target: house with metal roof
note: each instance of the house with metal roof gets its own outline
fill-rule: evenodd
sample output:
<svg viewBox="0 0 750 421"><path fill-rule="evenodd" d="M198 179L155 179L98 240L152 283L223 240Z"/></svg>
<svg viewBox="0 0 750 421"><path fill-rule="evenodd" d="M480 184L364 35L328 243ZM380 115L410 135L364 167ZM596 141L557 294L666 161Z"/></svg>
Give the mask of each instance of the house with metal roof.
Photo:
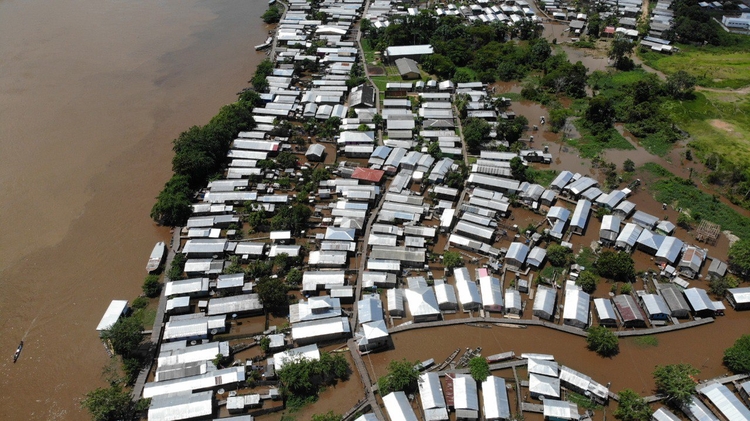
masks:
<svg viewBox="0 0 750 421"><path fill-rule="evenodd" d="M626 195L622 190L614 190L609 193L598 197L596 200L596 204L612 211L621 201L625 199Z"/></svg>
<svg viewBox="0 0 750 421"><path fill-rule="evenodd" d="M310 361L315 361L320 359L320 352L316 343L291 349L276 353L273 356L275 370L278 371L282 369L286 364L295 362L304 359Z"/></svg>
<svg viewBox="0 0 750 421"><path fill-rule="evenodd" d="M565 170L561 171L551 183L549 187L551 190L559 192L563 190L573 178L573 173L569 171Z"/></svg>
<svg viewBox="0 0 750 421"><path fill-rule="evenodd" d="M211 417L214 411L213 391L206 391L204 392L179 394L175 395L163 395L152 397L148 411L148 419L155 421L172 421L202 419L207 417Z"/></svg>
<svg viewBox="0 0 750 421"><path fill-rule="evenodd" d="M667 220L660 220L656 227L656 231L664 235L672 235L676 227L673 223Z"/></svg>
<svg viewBox="0 0 750 421"><path fill-rule="evenodd" d="M184 314L190 312L191 308L190 303L190 297L186 296L182 296L173 298L167 300L165 310L166 314Z"/></svg>
<svg viewBox="0 0 750 421"><path fill-rule="evenodd" d="M708 269L708 276L713 279L720 278L724 277L727 271L727 264L722 261L712 257L711 263Z"/></svg>
<svg viewBox="0 0 750 421"><path fill-rule="evenodd" d="M420 79L421 75L417 62L411 59L407 58L400 58L395 60L396 65L399 73L402 79Z"/></svg>
<svg viewBox="0 0 750 421"><path fill-rule="evenodd" d="M543 403L543 413L545 420L562 421L575 420L579 420L580 416L578 412L578 408L576 404L572 402L545 399Z"/></svg>
<svg viewBox="0 0 750 421"><path fill-rule="evenodd" d="M397 279L395 274L386 272L370 271L366 271L361 274L361 280L364 288L394 288L396 284Z"/></svg>
<svg viewBox="0 0 750 421"><path fill-rule="evenodd" d="M345 266L348 258L348 253L344 251L310 251L308 258L308 263L310 266L325 267L330 267L332 268Z"/></svg>
<svg viewBox="0 0 750 421"><path fill-rule="evenodd" d="M454 287L451 285L441 280L436 280L434 287L439 309L442 311L454 311L458 310L458 303Z"/></svg>
<svg viewBox="0 0 750 421"><path fill-rule="evenodd" d="M474 420L479 420L479 401L477 389L477 383L469 374L456 374L452 381L453 383L453 408L456 413L457 419Z"/></svg>
<svg viewBox="0 0 750 421"><path fill-rule="evenodd" d="M494 227L481 226L461 219L455 226L456 232L464 236L476 239L477 240L491 243L494 238L495 231Z"/></svg>
<svg viewBox="0 0 750 421"><path fill-rule="evenodd" d="M536 291L536 294L534 298L533 309L533 315L542 319L549 320L553 319L556 301L556 290L542 286L539 286Z"/></svg>
<svg viewBox="0 0 750 421"><path fill-rule="evenodd" d="M423 44L421 45L397 46L390 46L385 49L384 54L386 59L392 62L400 58L410 58L418 61L423 55L432 55L434 51L433 47L428 44Z"/></svg>
<svg viewBox="0 0 750 421"><path fill-rule="evenodd" d="M314 143L309 146L305 154L306 159L309 161L318 162L323 160L326 154L325 145L318 143ZM309 105L315 105L314 103Z"/></svg>
<svg viewBox="0 0 750 421"><path fill-rule="evenodd" d="M715 415L697 396L693 396L690 403L681 407L682 411L687 415L690 420L695 421L721 421Z"/></svg>
<svg viewBox="0 0 750 421"><path fill-rule="evenodd" d="M658 292L662 296L670 311L671 316L677 318L688 318L691 310L681 290L675 284L660 284Z"/></svg>
<svg viewBox="0 0 750 421"><path fill-rule="evenodd" d="M563 323L567 325L584 329L588 325L589 317L589 305L590 295L581 290L571 289L567 289L565 292L565 297L563 313Z"/></svg>
<svg viewBox="0 0 750 421"><path fill-rule="evenodd" d="M719 383L711 383L699 390L727 420L741 420L746 421L750 420L750 410L744 405L741 402L731 390L724 385Z"/></svg>
<svg viewBox="0 0 750 421"><path fill-rule="evenodd" d="M411 288L404 290L404 295L409 306L409 309L415 323L417 322L434 321L440 318L440 311L434 291L431 287L419 287L417 288Z"/></svg>
<svg viewBox="0 0 750 421"><path fill-rule="evenodd" d="M636 205L630 201L624 200L617 205L613 211L613 215L617 216L624 220L631 216L635 210Z"/></svg>
<svg viewBox="0 0 750 421"><path fill-rule="evenodd" d="M396 317L401 317L405 316L404 295L404 289L388 289L386 292L387 299L388 315Z"/></svg>
<svg viewBox="0 0 750 421"><path fill-rule="evenodd" d="M647 229L643 229L637 241L637 248L649 254L654 255L658 252L662 245L666 237L655 233Z"/></svg>
<svg viewBox="0 0 750 421"><path fill-rule="evenodd" d="M311 297L307 300L301 300L289 306L289 320L292 324L300 322L308 321L341 316L341 304L339 299L328 296L320 296L318 297Z"/></svg>
<svg viewBox="0 0 750 421"><path fill-rule="evenodd" d="M118 321L120 317L124 316L127 312L128 308L128 300L112 300L109 305L96 328L97 331L100 332L108 330Z"/></svg>
<svg viewBox="0 0 750 421"><path fill-rule="evenodd" d="M560 380L555 377L550 377L538 374L530 373L529 376L529 390L530 394L533 399L538 399L541 397L545 398L544 401L552 400L560 398Z"/></svg>
<svg viewBox="0 0 750 421"><path fill-rule="evenodd" d="M539 200L542 205L548 206L552 206L554 203L557 197L557 192L553 190L549 189L547 189L541 195Z"/></svg>
<svg viewBox="0 0 750 421"><path fill-rule="evenodd" d="M188 240L183 247L182 253L186 255L189 258L209 258L215 256L223 256L229 244L226 238L222 239L197 238ZM231 243L233 248L237 243Z"/></svg>
<svg viewBox="0 0 750 421"><path fill-rule="evenodd" d="M227 314L250 315L259 314L263 312L263 306L258 294L243 294L239 295L209 299L207 313L208 316Z"/></svg>
<svg viewBox="0 0 750 421"><path fill-rule="evenodd" d="M627 223L620 232L617 237L615 241L615 248L622 249L628 251L632 250L636 245L639 238L643 230L643 228L633 223Z"/></svg>
<svg viewBox="0 0 750 421"><path fill-rule="evenodd" d="M506 385L505 379L494 376L490 376L482 383L483 405L483 413L485 421L505 421L509 419L511 415Z"/></svg>
<svg viewBox="0 0 750 421"><path fill-rule="evenodd" d="M633 297L625 294L620 294L613 297L613 301L622 321L624 327L646 327L646 320L641 310Z"/></svg>
<svg viewBox="0 0 750 421"><path fill-rule="evenodd" d="M677 265L677 269L680 274L690 279L695 279L699 273L707 254L706 251L695 246L687 246L685 249Z"/></svg>
<svg viewBox="0 0 750 421"><path fill-rule="evenodd" d="M566 222L570 216L570 211L566 208L559 206L552 206L547 213L546 218L553 224L558 221L562 221Z"/></svg>
<svg viewBox="0 0 750 421"><path fill-rule="evenodd" d="M526 261L528 265L538 269L542 266L546 258L546 249L538 246L535 246L529 253Z"/></svg>
<svg viewBox="0 0 750 421"><path fill-rule="evenodd" d="M208 390L215 390L222 387L229 387L245 380L245 367L232 367L213 371L200 375L157 382L150 382L145 384L143 391L143 398L153 398L153 397L203 391Z"/></svg>
<svg viewBox="0 0 750 421"><path fill-rule="evenodd" d="M529 373L532 373L552 377L558 377L559 371L559 366L557 362L550 360L545 360L529 357L527 360L528 363L527 368Z"/></svg>
<svg viewBox="0 0 750 421"><path fill-rule="evenodd" d="M495 191L499 191L508 194L516 194L519 190L520 182L516 180L500 177L477 173L471 173L468 179L469 184L483 187Z"/></svg>
<svg viewBox="0 0 750 421"><path fill-rule="evenodd" d="M680 418L675 415L665 407L661 407L655 411L652 415L653 421L681 421Z"/></svg>
<svg viewBox="0 0 750 421"><path fill-rule="evenodd" d="M371 351L387 346L389 337L389 333L385 322L383 319L361 324L361 329L357 343L358 343L358 348L360 352Z"/></svg>
<svg viewBox="0 0 750 421"><path fill-rule="evenodd" d="M655 261L659 263L663 262L669 264L675 264L678 260L684 244L681 240L676 237L668 236L664 238L664 239L655 255Z"/></svg>
<svg viewBox="0 0 750 421"><path fill-rule="evenodd" d="M488 312L503 312L503 295L499 279L492 276L484 276L479 279L482 304L483 309Z"/></svg>
<svg viewBox="0 0 750 421"><path fill-rule="evenodd" d="M309 293L319 291L323 289L330 289L335 286L341 286L345 285L345 272L343 271L328 270L318 271L310 271L306 270L303 274L302 287L302 292Z"/></svg>
<svg viewBox="0 0 750 421"><path fill-rule="evenodd" d="M400 391L392 392L382 398L387 414L391 421L419 421L404 392Z"/></svg>
<svg viewBox="0 0 750 421"><path fill-rule="evenodd" d="M262 257L267 243L255 242L238 242L236 246L234 251L235 255L242 256L242 259L246 261L247 260Z"/></svg>
<svg viewBox="0 0 750 421"><path fill-rule="evenodd" d="M739 288L733 288L727 289L726 293L726 297L732 307L736 310L745 310L750 309L750 287L743 287Z"/></svg>
<svg viewBox="0 0 750 421"><path fill-rule="evenodd" d="M647 315L650 320L668 320L671 312L662 296L655 294L639 294L639 297L643 305L643 307Z"/></svg>
<svg viewBox="0 0 750 421"><path fill-rule="evenodd" d="M701 317L714 317L716 314L716 309L713 303L710 299L706 290L698 288L687 288L684 292L686 298L694 314L695 315Z"/></svg>
<svg viewBox="0 0 750 421"><path fill-rule="evenodd" d="M591 201L593 204L598 199L602 197L606 196L599 188L595 187L590 187L580 195L580 199L585 199Z"/></svg>
<svg viewBox="0 0 750 421"><path fill-rule="evenodd" d="M523 307L520 293L517 289L508 288L505 292L505 300L504 298L505 312L507 314L511 314L520 315L522 311Z"/></svg>
<svg viewBox="0 0 750 421"><path fill-rule="evenodd" d="M653 230L660 219L655 216L651 215L639 210L634 213L632 218L632 222L648 230Z"/></svg>
<svg viewBox="0 0 750 421"><path fill-rule="evenodd" d="M597 181L589 177L584 176L573 182L568 185L565 190L568 194L575 198L579 198L583 192L592 187L597 187L598 185Z"/></svg>
<svg viewBox="0 0 750 421"><path fill-rule="evenodd" d="M602 244L607 245L611 245L615 243L620 231L620 227L621 221L619 217L612 215L604 215L602 219L602 224L601 224L599 237Z"/></svg>
<svg viewBox="0 0 750 421"><path fill-rule="evenodd" d="M597 317L599 321L599 325L603 326L612 327L617 327L618 323L618 320L611 302L609 299L603 298L595 298L593 301L597 313Z"/></svg>
<svg viewBox="0 0 750 421"><path fill-rule="evenodd" d="M292 327L292 339L299 345L307 344L325 341L345 339L351 335L350 325L347 317L333 317L296 323Z"/></svg>
<svg viewBox="0 0 750 421"><path fill-rule="evenodd" d="M440 378L437 372L430 372L421 374L418 384L421 404L424 415L425 421L445 421L449 420L446 402L444 397Z"/></svg>
<svg viewBox="0 0 750 421"><path fill-rule="evenodd" d="M580 234L582 235L586 228L588 221L591 208L591 202L582 198L578 202L571 218L570 227L573 233Z"/></svg>
<svg viewBox="0 0 750 421"><path fill-rule="evenodd" d="M459 300L464 311L477 309L482 305L482 301L479 290L476 283L472 280L466 267L460 267L453 270Z"/></svg>
<svg viewBox="0 0 750 421"><path fill-rule="evenodd" d="M357 302L358 314L358 324L366 323L381 320L383 320L383 312L382 303L378 294L365 294L362 299Z"/></svg>
<svg viewBox="0 0 750 421"><path fill-rule="evenodd" d="M519 242L512 242L505 257L505 263L509 266L518 268L522 267L525 262L529 252L529 248L526 244Z"/></svg>

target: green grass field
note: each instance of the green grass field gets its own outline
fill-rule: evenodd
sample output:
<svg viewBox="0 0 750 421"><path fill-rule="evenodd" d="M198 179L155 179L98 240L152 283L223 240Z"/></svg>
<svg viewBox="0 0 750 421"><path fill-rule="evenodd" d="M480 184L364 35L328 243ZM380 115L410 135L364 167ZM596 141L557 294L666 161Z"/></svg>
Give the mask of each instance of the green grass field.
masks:
<svg viewBox="0 0 750 421"><path fill-rule="evenodd" d="M699 85L708 87L721 88L730 88L735 89L750 85L750 37L738 37L738 45L729 47L677 45L681 51L671 55L666 55L654 52L640 52L640 56L646 64L668 75L678 71L683 70L698 78Z"/></svg>
<svg viewBox="0 0 750 421"><path fill-rule="evenodd" d="M698 156L703 159L712 153L716 153L727 161L746 168L750 168L750 98L746 95L710 92L696 92L695 100L688 101L669 101L664 105L673 118L681 129L687 131L692 137L691 145L695 148Z"/></svg>
<svg viewBox="0 0 750 421"><path fill-rule="evenodd" d="M613 149L630 150L635 149L632 144L625 139L617 130L613 128L609 130L606 142L600 142L591 134L589 130L583 127L583 120L576 120L574 124L582 136L577 139L567 139L566 142L571 146L578 149L582 158L593 158L606 149Z"/></svg>

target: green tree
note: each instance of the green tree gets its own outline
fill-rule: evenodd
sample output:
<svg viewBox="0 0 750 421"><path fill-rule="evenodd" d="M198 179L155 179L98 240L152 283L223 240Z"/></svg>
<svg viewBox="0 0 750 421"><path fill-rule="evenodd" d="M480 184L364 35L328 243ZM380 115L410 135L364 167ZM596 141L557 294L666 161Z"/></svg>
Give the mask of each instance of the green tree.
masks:
<svg viewBox="0 0 750 421"><path fill-rule="evenodd" d="M378 390L382 397L394 391L403 391L408 393L416 390L419 377L419 371L416 367L419 362L412 362L405 359L401 360L392 360L387 367L388 373L384 376L378 379Z"/></svg>
<svg viewBox="0 0 750 421"><path fill-rule="evenodd" d="M691 402L692 396L695 391L695 386L696 382L693 377L700 372L689 364L682 363L663 366L658 366L653 373L657 392L666 396L666 402L673 407L678 408L685 404Z"/></svg>
<svg viewBox="0 0 750 421"><path fill-rule="evenodd" d="M624 283L620 289L620 293L624 295L628 295L632 293L632 284L628 283Z"/></svg>
<svg viewBox="0 0 750 421"><path fill-rule="evenodd" d="M489 123L484 120L476 118L468 118L463 126L464 139L468 148L470 153L476 154L480 151L481 147L485 140L489 136L491 129Z"/></svg>
<svg viewBox="0 0 750 421"><path fill-rule="evenodd" d="M271 24L278 23L282 17L282 13L278 6L272 5L265 11L261 17L266 24Z"/></svg>
<svg viewBox="0 0 750 421"><path fill-rule="evenodd" d="M265 276L258 280L255 288L265 308L270 309L280 308L288 303L288 299L287 294L288 290L285 284L278 278L273 278Z"/></svg>
<svg viewBox="0 0 750 421"><path fill-rule="evenodd" d="M666 90L669 95L676 99L688 99L692 98L695 85L696 85L697 79L682 69L672 74L667 76L666 86Z"/></svg>
<svg viewBox="0 0 750 421"><path fill-rule="evenodd" d="M616 355L619 351L619 339L614 333L605 327L601 326L596 326L588 328L587 344L589 349L597 353L602 356L609 357Z"/></svg>
<svg viewBox="0 0 750 421"><path fill-rule="evenodd" d="M444 266L448 269L452 269L459 266L463 265L463 259L459 252L446 251L443 256L443 262Z"/></svg>
<svg viewBox="0 0 750 421"><path fill-rule="evenodd" d="M288 253L279 253L273 258L273 262L278 274L283 274L287 272L290 259Z"/></svg>
<svg viewBox="0 0 750 421"><path fill-rule="evenodd" d="M469 367L470 373L473 379L479 382L482 382L488 378L491 374L488 362L484 357L478 356L480 357L475 357L469 360Z"/></svg>
<svg viewBox="0 0 750 421"><path fill-rule="evenodd" d="M342 415L337 414L332 411L330 411L324 414L314 414L311 419L313 421L342 421L343 418Z"/></svg>
<svg viewBox="0 0 750 421"><path fill-rule="evenodd" d="M750 373L750 335L742 335L734 344L733 346L725 350L723 360L724 364L732 371L737 374L743 374Z"/></svg>
<svg viewBox="0 0 750 421"><path fill-rule="evenodd" d="M588 270L583 270L579 275L575 282L579 286L581 287L584 292L591 294L596 290L597 285L599 281L599 277L592 272Z"/></svg>
<svg viewBox="0 0 750 421"><path fill-rule="evenodd" d="M676 224L681 227L687 230L689 230L690 229L693 222L693 218L689 214L685 212L681 212L677 219Z"/></svg>
<svg viewBox="0 0 750 421"><path fill-rule="evenodd" d="M302 281L303 276L303 272L296 268L291 268L288 272L286 278L286 280L287 284L292 285L299 285Z"/></svg>
<svg viewBox="0 0 750 421"><path fill-rule="evenodd" d="M520 157L516 156L511 159L510 163L511 173L513 178L517 180L522 182L526 181L526 171L527 167L524 162Z"/></svg>
<svg viewBox="0 0 750 421"><path fill-rule="evenodd" d="M135 310L137 310L142 309L147 307L149 303L149 301L146 297L140 296L136 298L132 301L131 307Z"/></svg>
<svg viewBox="0 0 750 421"><path fill-rule="evenodd" d="M572 250L568 248L558 244L550 244L547 248L547 258L550 263L554 266L558 267L562 267L566 266L570 264L571 258Z"/></svg>
<svg viewBox="0 0 750 421"><path fill-rule="evenodd" d="M613 40L608 53L609 58L614 61L614 67L621 69L625 61L632 52L635 44L628 39L624 37L618 36Z"/></svg>
<svg viewBox="0 0 750 421"><path fill-rule="evenodd" d="M297 157L293 154L289 152L282 152L277 156L276 161L280 166L280 168L296 168L298 161Z"/></svg>
<svg viewBox="0 0 750 421"><path fill-rule="evenodd" d="M286 362L282 368L277 373L283 392L300 396L316 396L318 385L314 383L314 378L317 374L317 363L304 358L299 358L295 360Z"/></svg>
<svg viewBox="0 0 750 421"><path fill-rule="evenodd" d="M161 285L159 281L159 275L149 274L151 275L147 275L142 286L143 293L149 298L153 298L158 296L161 290Z"/></svg>
<svg viewBox="0 0 750 421"><path fill-rule="evenodd" d="M182 278L184 271L184 266L187 260L185 254L181 253L176 253L173 258L170 267L169 271L167 273L167 277L171 280L178 280Z"/></svg>
<svg viewBox="0 0 750 421"><path fill-rule="evenodd" d="M728 256L729 257L728 264L733 271L742 279L746 281L750 280L750 240L746 239L742 239L735 242L730 248Z"/></svg>
<svg viewBox="0 0 750 421"><path fill-rule="evenodd" d="M152 207L150 215L152 219L160 225L169 226L179 226L184 224L190 216L192 212L191 202L192 190L189 183L190 178L186 175L181 175L175 174L165 185L163 189L157 197L157 201Z"/></svg>
<svg viewBox="0 0 750 421"><path fill-rule="evenodd" d="M632 282L635 278L635 273L634 262L632 258L628 253L622 252L614 252L610 250L604 250L599 256L594 264L595 267L600 276L617 281L624 282Z"/></svg>
<svg viewBox="0 0 750 421"><path fill-rule="evenodd" d="M618 393L619 399L617 408L614 413L615 418L624 421L650 421L652 412L648 404L644 399L631 389L624 389Z"/></svg>
<svg viewBox="0 0 750 421"><path fill-rule="evenodd" d="M739 287L739 280L735 277L729 274L726 275L726 276L719 278L712 279L709 283L709 291L717 298L721 299L725 296L727 289Z"/></svg>
<svg viewBox="0 0 750 421"><path fill-rule="evenodd" d="M598 95L589 100L589 104L586 110L585 117L588 122L593 125L600 125L605 128L611 127L615 116L615 110L612 101L608 98L602 95Z"/></svg>
<svg viewBox="0 0 750 421"><path fill-rule="evenodd" d="M259 341L259 346L261 350L265 353L267 353L269 349L270 345L270 338L267 336L263 336Z"/></svg>
<svg viewBox="0 0 750 421"><path fill-rule="evenodd" d="M140 400L134 403L129 390L124 389L119 383L106 388L98 388L87 393L81 402L81 406L87 410L95 421L127 421L137 419L136 414L148 408L150 400Z"/></svg>
<svg viewBox="0 0 750 421"><path fill-rule="evenodd" d="M101 336L104 340L109 342L116 354L123 356L129 356L139 345L143 338L142 332L144 327L138 317L122 317L107 330L103 331Z"/></svg>
<svg viewBox="0 0 750 421"><path fill-rule="evenodd" d="M625 160L623 164L623 170L626 172L634 172L635 170L635 163L629 158Z"/></svg>

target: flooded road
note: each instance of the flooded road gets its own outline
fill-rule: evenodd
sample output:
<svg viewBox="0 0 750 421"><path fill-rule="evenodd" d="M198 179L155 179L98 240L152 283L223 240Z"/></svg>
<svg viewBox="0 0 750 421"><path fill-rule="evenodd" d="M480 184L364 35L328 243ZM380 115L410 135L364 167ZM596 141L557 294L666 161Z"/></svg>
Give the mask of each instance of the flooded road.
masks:
<svg viewBox="0 0 750 421"><path fill-rule="evenodd" d="M168 239L168 231L153 225L148 216L155 197L170 174L171 140L191 125L205 123L245 85L263 56L252 47L265 39L267 30L259 19L266 3L256 0L122 2L65 1L0 2L0 134L0 187L4 199L0 205L0 230L4 235L0 247L0 349L5 357L0 360L0 419L77 420L88 417L79 408L79 399L87 391L104 384L100 374L108 359L94 329L111 299L132 299L140 293L146 260L155 241ZM11 354L22 337L26 343L20 359L12 365Z"/></svg>

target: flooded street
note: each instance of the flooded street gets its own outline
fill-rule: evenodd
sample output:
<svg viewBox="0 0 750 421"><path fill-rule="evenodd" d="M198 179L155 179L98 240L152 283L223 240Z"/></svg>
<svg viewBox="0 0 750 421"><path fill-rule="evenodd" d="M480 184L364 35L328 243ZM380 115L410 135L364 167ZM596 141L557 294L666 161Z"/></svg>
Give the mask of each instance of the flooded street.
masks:
<svg viewBox="0 0 750 421"><path fill-rule="evenodd" d="M141 291L145 263L154 242L168 239L168 230L154 226L148 215L157 193L170 175L171 140L191 125L205 123L222 105L233 101L263 56L252 49L266 37L267 30L259 19L266 3L255 0L136 2L63 1L57 2L0 2L0 110L0 185L4 199L0 205L2 240L0 244L0 349L5 357L0 360L0 419L73 420L86 419L78 404L84 392L105 384L99 374L108 359L94 329L111 299L134 299ZM23 353L15 365L10 358L20 339L26 341Z"/></svg>

